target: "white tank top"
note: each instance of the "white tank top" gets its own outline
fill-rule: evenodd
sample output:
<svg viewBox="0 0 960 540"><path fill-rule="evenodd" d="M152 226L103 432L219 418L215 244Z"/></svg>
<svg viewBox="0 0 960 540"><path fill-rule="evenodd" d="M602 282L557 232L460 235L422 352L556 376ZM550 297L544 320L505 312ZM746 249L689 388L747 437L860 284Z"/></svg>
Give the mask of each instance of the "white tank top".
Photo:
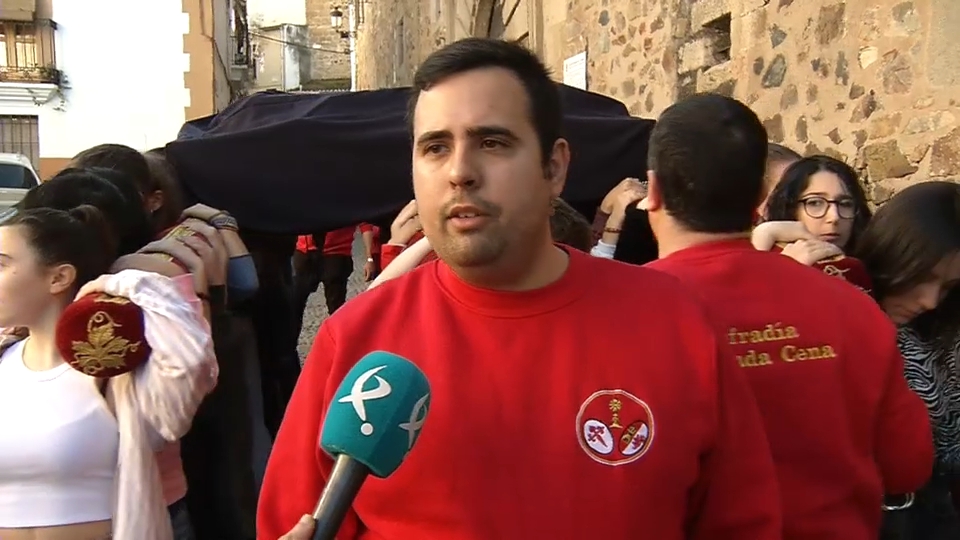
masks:
<svg viewBox="0 0 960 540"><path fill-rule="evenodd" d="M47 371L31 371L23 363L24 341L10 347L0 358L0 528L41 527L74 524L112 519L119 437L117 423L92 378L72 369L66 364Z"/></svg>

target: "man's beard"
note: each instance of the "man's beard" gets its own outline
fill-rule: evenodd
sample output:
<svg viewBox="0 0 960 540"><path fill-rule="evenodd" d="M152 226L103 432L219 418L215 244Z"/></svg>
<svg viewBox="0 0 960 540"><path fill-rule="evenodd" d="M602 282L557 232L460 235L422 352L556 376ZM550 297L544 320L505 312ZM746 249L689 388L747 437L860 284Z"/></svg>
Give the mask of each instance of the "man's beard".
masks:
<svg viewBox="0 0 960 540"><path fill-rule="evenodd" d="M489 265L499 260L506 250L506 239L495 230L488 230L464 234L447 234L435 244L431 239L431 244L439 258L451 266L466 268L475 268Z"/></svg>

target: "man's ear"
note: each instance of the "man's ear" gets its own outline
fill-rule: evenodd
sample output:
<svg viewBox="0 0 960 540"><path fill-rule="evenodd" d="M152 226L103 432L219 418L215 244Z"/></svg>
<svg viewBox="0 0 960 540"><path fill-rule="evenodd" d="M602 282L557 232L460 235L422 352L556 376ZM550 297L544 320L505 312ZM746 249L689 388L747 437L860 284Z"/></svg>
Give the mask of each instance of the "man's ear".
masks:
<svg viewBox="0 0 960 540"><path fill-rule="evenodd" d="M658 178L653 170L647 170L647 196L645 200L645 209L649 212L654 212L663 209L663 197L659 187Z"/></svg>
<svg viewBox="0 0 960 540"><path fill-rule="evenodd" d="M545 177L551 185L551 193L553 198L559 197L562 192L565 185L570 159L570 151L569 144L566 140L561 138L555 141L550 157L545 166L544 171Z"/></svg>

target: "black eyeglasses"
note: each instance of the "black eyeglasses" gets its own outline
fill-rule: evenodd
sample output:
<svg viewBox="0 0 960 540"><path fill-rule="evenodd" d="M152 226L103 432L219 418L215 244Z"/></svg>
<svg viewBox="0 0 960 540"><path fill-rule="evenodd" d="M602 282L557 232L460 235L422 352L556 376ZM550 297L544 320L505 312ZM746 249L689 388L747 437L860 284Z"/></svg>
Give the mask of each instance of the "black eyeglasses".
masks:
<svg viewBox="0 0 960 540"><path fill-rule="evenodd" d="M809 217L816 219L823 218L828 213L830 206L836 206L838 215L841 219L851 219L855 217L857 213L857 209L856 205L852 199L831 200L820 196L813 196L805 198L800 201L804 211Z"/></svg>

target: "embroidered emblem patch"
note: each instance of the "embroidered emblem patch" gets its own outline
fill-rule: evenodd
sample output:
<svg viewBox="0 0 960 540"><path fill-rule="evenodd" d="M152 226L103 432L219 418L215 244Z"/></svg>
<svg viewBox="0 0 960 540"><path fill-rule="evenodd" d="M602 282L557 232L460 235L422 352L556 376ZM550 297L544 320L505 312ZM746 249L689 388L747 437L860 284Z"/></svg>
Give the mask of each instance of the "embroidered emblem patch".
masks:
<svg viewBox="0 0 960 540"><path fill-rule="evenodd" d="M613 466L623 465L637 460L647 452L653 440L655 432L653 415L648 405L643 401L626 391L618 390L602 390L594 393L583 402L576 419L577 436L581 447L589 457L602 464Z"/></svg>

